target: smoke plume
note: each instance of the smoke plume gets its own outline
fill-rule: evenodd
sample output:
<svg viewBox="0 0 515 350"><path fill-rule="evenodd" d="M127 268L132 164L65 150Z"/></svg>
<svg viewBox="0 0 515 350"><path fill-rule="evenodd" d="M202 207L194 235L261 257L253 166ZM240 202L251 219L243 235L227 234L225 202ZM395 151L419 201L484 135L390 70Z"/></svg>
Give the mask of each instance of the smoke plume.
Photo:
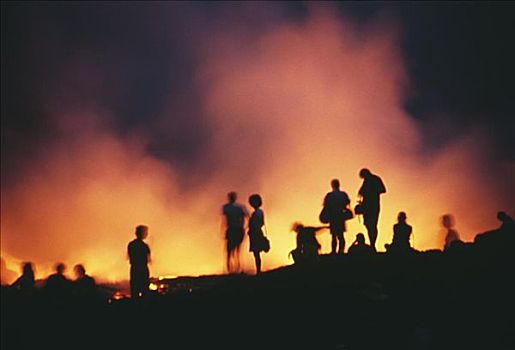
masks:
<svg viewBox="0 0 515 350"><path fill-rule="evenodd" d="M83 60L69 67L74 79L63 79L46 97L53 117L50 124L56 136L21 175L14 185L2 188L1 230L2 255L11 266L18 261L34 261L40 278L50 272L54 262L63 261L70 266L82 262L91 274L106 280L126 279L128 275L126 245L133 237L136 224L149 225L149 243L153 252L152 276L219 273L223 271L223 235L220 228L221 208L229 191L236 191L245 204L250 193L260 193L264 200L265 217L272 248L263 258L265 270L292 262L286 256L296 243L290 225L295 221L317 226L323 197L330 189L330 180L337 177L355 205L360 184L358 173L363 166L381 176L388 190L383 197L377 246L381 249L392 237L392 227L399 211L405 211L414 230L414 246L420 250L442 247L439 216L451 212L457 220L456 228L465 241L471 241L475 234L496 226L495 212L511 205L502 174L513 174L513 165L497 164L488 159L488 138L479 128L430 153L426 152L421 128L402 106L411 88L398 41L400 29L390 19L380 18L364 25L339 18L330 7L313 7L302 21L277 21L271 26L259 30L251 23L229 16L223 24L213 25L209 33L193 32L195 70L184 95L170 94L156 117L119 133L115 113L93 96L94 103L75 98L70 91L77 79L80 89L85 81L95 89L106 84L106 70ZM349 245L358 232L366 232L362 223L356 218L348 226L346 239ZM165 138L174 156L166 157L155 150L157 137ZM253 265L246 240L242 252L245 268L252 272ZM328 232L321 235L324 253L330 249ZM110 82L109 88L117 90L117 84Z"/></svg>

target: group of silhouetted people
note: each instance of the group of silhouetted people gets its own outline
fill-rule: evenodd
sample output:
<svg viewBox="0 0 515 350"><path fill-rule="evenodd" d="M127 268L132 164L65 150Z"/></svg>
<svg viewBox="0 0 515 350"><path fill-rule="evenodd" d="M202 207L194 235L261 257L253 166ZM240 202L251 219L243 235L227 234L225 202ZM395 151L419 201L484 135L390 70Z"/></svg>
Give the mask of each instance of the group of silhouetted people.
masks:
<svg viewBox="0 0 515 350"><path fill-rule="evenodd" d="M265 226L264 213L261 207L263 203L260 195L254 194L249 197L249 203L254 210L250 216L245 206L236 202L237 196L236 192L229 192L228 201L222 208L223 228L226 244L226 268L228 272L236 272L240 270L239 254L241 245L244 239L246 227L250 240L250 251L254 256L257 274L261 273L261 252L267 252L270 247L270 243L263 231ZM323 208L320 217L321 222L329 225L319 227L305 226L301 223L295 223L292 230L297 233L297 247L290 254L295 262L316 260L321 246L316 237L316 233L325 228L329 228L332 238L330 251L334 254L344 254L346 222L354 217L353 211L350 207L351 202L347 193L340 189L340 181L334 178L331 182L332 191L325 196L323 203ZM359 176L363 179L363 183L358 193L359 201L355 209L356 214L363 215L364 223L371 243L370 247L374 252L377 235L377 226L380 208L380 195L386 192L386 188L381 178L367 169L361 169Z"/></svg>
<svg viewBox="0 0 515 350"><path fill-rule="evenodd" d="M128 244L127 251L130 264L130 288L132 297L142 297L147 294L150 281L150 276L148 266L151 260L151 255L150 248L144 241L148 234L148 227L143 225L138 225L135 231L136 238ZM86 272L84 265L78 264L74 266L74 270L76 278L73 280L68 279L65 274L66 266L62 263L55 264L55 273L51 274L44 282L43 290L50 296L65 297L71 295L81 297L94 297L97 289L96 283L93 277L89 276ZM36 283L33 265L30 261L22 264L22 275L10 286L24 294L31 294L34 292Z"/></svg>
<svg viewBox="0 0 515 350"><path fill-rule="evenodd" d="M253 253L257 274L261 273L261 253L270 250L270 243L263 230L266 226L264 213L262 209L263 201L259 194L252 194L247 201L254 210L250 215L244 205L237 203L237 194L231 191L227 196L228 202L222 207L223 229L226 245L226 268L229 273L238 272L240 268L239 253L246 231L250 240L249 251ZM330 226L306 226L298 222L294 223L292 229L296 234L296 248L289 253L296 264L308 264L318 261L321 245L315 235L325 229L329 229L332 235L331 250L333 254L343 254L345 246L344 232L346 231L346 222L355 216L350 206L350 200L347 194L340 190L340 182L335 178L331 182L332 190L324 198L320 220ZM380 194L385 193L386 189L381 179L366 169L361 169L360 176L365 180L359 191L359 203L353 211L357 214L362 214L371 245L366 244L364 233L358 233L355 240L348 249L348 255L358 257L369 257L376 253L377 226L380 207ZM135 232L136 238L130 242L127 249L131 267L130 272L131 297L136 298L147 295L150 280L148 266L151 260L150 248L144 241L148 234L148 226L138 225ZM410 241L413 231L412 226L407 223L407 216L405 212L400 212L393 227L393 238L391 243L385 245L387 253L398 255L407 254L414 251ZM460 242L459 235L454 227L455 221L452 215L446 214L441 217L441 223L446 231L444 249L447 250L455 242ZM503 234L511 237L515 235L515 226L512 218L503 212L499 212L498 217L502 224L499 229L478 235L480 241L482 236Z"/></svg>
<svg viewBox="0 0 515 350"><path fill-rule="evenodd" d="M74 270L76 278L73 280L68 279L65 275L66 266L62 262L55 265L55 273L51 274L44 282L44 290L49 296L64 297L71 295L81 297L93 297L96 292L96 284L94 278L86 274L85 266L81 264L75 265ZM22 263L22 274L15 282L11 284L11 287L26 295L30 295L35 291L36 283L33 264L29 262Z"/></svg>
<svg viewBox="0 0 515 350"><path fill-rule="evenodd" d="M324 198L322 210L319 215L319 219L323 224L327 224L330 226L305 226L300 223L294 224L293 231L297 233L297 247L290 253L296 263L317 260L313 255L317 256L321 246L316 237L316 233L328 227L331 235L331 254L344 254L345 246L345 233L347 229L347 221L353 219L355 215L363 215L364 224L366 228L370 243L370 247L366 245L363 234L359 233L350 251L354 252L368 250L376 252L377 227L380 209L380 195L386 192L386 188L381 178L365 168L360 170L359 175L364 181L358 192L358 203L353 210L350 206L351 201L346 192L340 189L340 181L334 178L331 182L332 191L326 194Z"/></svg>
<svg viewBox="0 0 515 350"><path fill-rule="evenodd" d="M289 254L296 264L310 263L318 261L321 245L317 239L317 233L329 228L331 236L331 254L338 255L344 254L347 222L357 215L362 215L369 239L370 245L366 244L364 233L358 233L355 240L348 249L348 255L366 257L376 253L377 228L380 210L380 195L386 193L386 188L381 178L366 169L360 169L359 176L364 180L358 192L358 204L352 209L348 194L340 189L340 182L337 178L331 181L332 191L325 195L319 220L328 226L306 226L299 222L293 224L292 231L296 233L296 247ZM223 231L226 244L226 268L229 273L241 271L239 258L241 246L247 231L250 243L249 249L255 260L256 274L260 274L262 266L261 253L270 251L270 242L266 235L265 216L262 208L263 200L259 194L249 195L248 202L254 210L250 215L244 205L237 203L237 192L229 192L227 196L228 202L222 207ZM151 249L144 241L148 235L148 226L140 225L135 228L136 238L127 245L127 252L130 265L130 286L132 298L144 297L148 293L150 281L148 265L151 261ZM74 290L77 294L85 296L94 294L96 287L94 279L87 275L83 265L79 264L74 267L76 279L71 281L64 274L66 266L60 262L56 267L56 272L46 279L44 287L49 293L57 295ZM415 251L410 242L414 230L407 222L406 212L399 212L396 223L393 227L393 238L391 243L385 244L387 253L401 255ZM506 237L514 238L515 226L513 219L504 212L498 212L498 218L503 225L498 229L477 235L475 241L480 243L499 242ZM23 293L31 293L36 286L32 262L23 263L22 275L11 285ZM441 217L441 223L445 231L444 251L455 245L461 242L459 235L454 227L455 221L451 214L446 214Z"/></svg>
<svg viewBox="0 0 515 350"><path fill-rule="evenodd" d="M359 171L359 176L364 180L358 192L359 199L357 204L354 209L354 213L350 207L351 202L346 192L340 190L340 183L338 179L333 179L331 182L332 191L327 194L324 199L322 212L320 214L320 219L322 223L329 223L330 232L332 236L331 249L331 254L344 254L345 242L344 233L346 230L346 222L354 217L354 214L363 215L364 224L366 228L372 250L376 251L376 243L378 232L377 226L380 210L380 195L386 193L386 188L381 178L370 171L369 169L364 168Z"/></svg>
<svg viewBox="0 0 515 350"><path fill-rule="evenodd" d="M222 206L223 227L226 244L226 267L228 272L236 272L240 270L240 264L239 257L241 245L244 239L246 222L248 225L248 233L250 242L249 251L253 253L257 274L261 273L261 252L267 252L270 248L269 242L263 231L263 227L265 227L265 219L263 210L261 208L263 201L259 194L252 194L249 198L248 202L254 210L250 216L245 206L236 202L237 198L236 192L230 192L228 195L228 203Z"/></svg>
<svg viewBox="0 0 515 350"><path fill-rule="evenodd" d="M261 273L261 253L270 250L270 244L263 230L265 223L264 213L262 209L263 201L259 194L252 194L247 201L254 210L250 216L245 206L237 202L237 193L229 192L228 201L222 208L224 236L226 243L226 268L229 273L240 271L239 255L241 245L244 239L246 229L250 242L249 251L253 253L257 274ZM346 222L355 216L350 206L350 200L347 194L340 190L340 182L335 178L331 182L332 190L324 198L320 220L330 226L306 226L298 222L294 223L292 229L296 234L296 248L289 253L296 264L308 264L318 261L321 245L315 235L325 229L329 229L332 235L331 250L333 254L343 254L345 246L344 232L346 231ZM360 201L354 211L364 216L364 220L371 244L366 244L364 233L358 233L355 240L348 249L348 255L358 257L369 257L376 253L375 242L377 238L377 225L380 207L379 196L387 190L379 177L370 173L366 168L359 172L365 181L359 191ZM128 253L131 266L130 276L131 293L132 297L142 297L148 292L149 276L150 248L142 241L147 237L148 227L141 225L136 227L136 238L128 244ZM386 252L395 255L403 255L414 251L410 241L414 230L407 222L406 212L398 212L397 221L393 227L393 238L391 243L385 244ZM444 247L446 251L455 242L461 242L458 233L454 228L455 221L452 215L446 214L441 217L441 225L447 230ZM503 212L499 212L498 217L502 224L500 228L482 235L505 235L512 237L515 233L515 226L512 218Z"/></svg>

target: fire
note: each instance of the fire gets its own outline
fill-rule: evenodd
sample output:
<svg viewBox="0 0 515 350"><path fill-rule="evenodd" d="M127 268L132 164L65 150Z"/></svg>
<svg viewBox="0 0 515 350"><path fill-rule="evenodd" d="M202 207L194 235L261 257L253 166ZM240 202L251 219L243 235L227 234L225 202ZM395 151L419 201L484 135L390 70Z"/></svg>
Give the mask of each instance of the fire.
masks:
<svg viewBox="0 0 515 350"><path fill-rule="evenodd" d="M172 275L165 275L163 276L159 276L158 279L160 281L167 279L173 279L177 277L178 276Z"/></svg>
<svg viewBox="0 0 515 350"><path fill-rule="evenodd" d="M272 250L263 256L264 270L291 263L287 255L296 243L290 228L293 221L316 225L322 201L332 178L338 178L355 205L360 181L357 171L365 166L383 178L388 191L383 197L379 228L378 249L391 240L393 224L399 211L405 211L414 230L414 247L421 250L441 247L443 238L439 234L439 215L454 213L461 238L472 241L474 234L496 226L495 212L508 202L500 198L495 179L504 169L488 162L483 154L488 146L478 144L473 135L462 138L429 156L424 154L421 131L402 106L408 82L394 26L386 22L360 28L338 21L330 13L314 11L305 23L286 24L257 37L249 34L249 28L214 33L200 49L201 61L195 79L206 124L211 132L205 151L198 163L187 169L187 182L181 174L184 170L152 155L147 148L149 135L133 134L123 137L102 122L107 116L102 112L71 108L55 111L61 136L21 178L16 187L2 188L1 229L2 256L12 268L12 261L32 260L37 266L38 279L50 273L55 262L64 260L70 269L76 263L84 263L89 274L108 281L128 279L127 243L133 239L135 225L146 224L150 229L148 241L152 251L151 275L199 275L223 272L223 234L220 229L220 209L228 191L236 190L245 203L250 193L260 193L264 199L264 212ZM366 230L357 218L348 224L347 243L351 243L357 233ZM241 249L245 271L254 270L247 240ZM327 232L321 236L324 253L331 249ZM174 116L163 113L163 125L174 125ZM480 166L490 166L490 174L485 175Z"/></svg>
<svg viewBox="0 0 515 350"><path fill-rule="evenodd" d="M109 303L113 303L111 302L116 301L128 298L128 295L121 293L123 292L117 291L113 294L113 295L108 301Z"/></svg>

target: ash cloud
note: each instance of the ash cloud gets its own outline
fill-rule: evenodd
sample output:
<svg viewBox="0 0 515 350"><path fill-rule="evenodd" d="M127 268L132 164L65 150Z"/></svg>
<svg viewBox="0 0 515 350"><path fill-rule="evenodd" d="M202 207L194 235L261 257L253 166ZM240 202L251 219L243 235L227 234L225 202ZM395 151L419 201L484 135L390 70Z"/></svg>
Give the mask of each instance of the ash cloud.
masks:
<svg viewBox="0 0 515 350"><path fill-rule="evenodd" d="M363 22L344 16L333 6L291 8L283 4L223 6L214 5L110 6L5 7L9 12L2 39L2 111L2 254L43 266L37 270L46 273L55 261L85 262L90 271L107 279L126 278L125 246L138 223L149 224L154 257L153 274L195 274L221 272L223 254L218 212L228 190L238 191L243 202L250 193L262 192L273 246L264 263L268 268L285 263L294 238L288 231L292 220L314 223L330 178L337 177L354 200L359 184L357 171L365 165L382 176L389 190L382 208L379 246L390 239L392 223L398 210L406 210L415 230L417 248L424 249L440 246L438 216L450 212L456 216L458 232L469 241L475 233L495 225L496 209L514 210L512 199L507 195L514 170L512 161L496 161L494 144L480 126L448 137L435 148L427 139L428 130L441 128L429 120L423 127L404 108L412 82L400 45L402 28L393 17L374 17ZM348 240L364 228L353 221Z"/></svg>

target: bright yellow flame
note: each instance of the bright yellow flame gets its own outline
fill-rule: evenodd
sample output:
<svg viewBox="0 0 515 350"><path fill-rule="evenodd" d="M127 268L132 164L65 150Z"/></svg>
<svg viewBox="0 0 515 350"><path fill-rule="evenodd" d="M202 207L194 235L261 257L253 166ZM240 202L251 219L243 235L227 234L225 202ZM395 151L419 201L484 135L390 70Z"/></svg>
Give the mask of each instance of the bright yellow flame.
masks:
<svg viewBox="0 0 515 350"><path fill-rule="evenodd" d="M173 279L177 277L178 276L172 275L165 275L163 276L159 276L158 279L160 281L166 279Z"/></svg>

